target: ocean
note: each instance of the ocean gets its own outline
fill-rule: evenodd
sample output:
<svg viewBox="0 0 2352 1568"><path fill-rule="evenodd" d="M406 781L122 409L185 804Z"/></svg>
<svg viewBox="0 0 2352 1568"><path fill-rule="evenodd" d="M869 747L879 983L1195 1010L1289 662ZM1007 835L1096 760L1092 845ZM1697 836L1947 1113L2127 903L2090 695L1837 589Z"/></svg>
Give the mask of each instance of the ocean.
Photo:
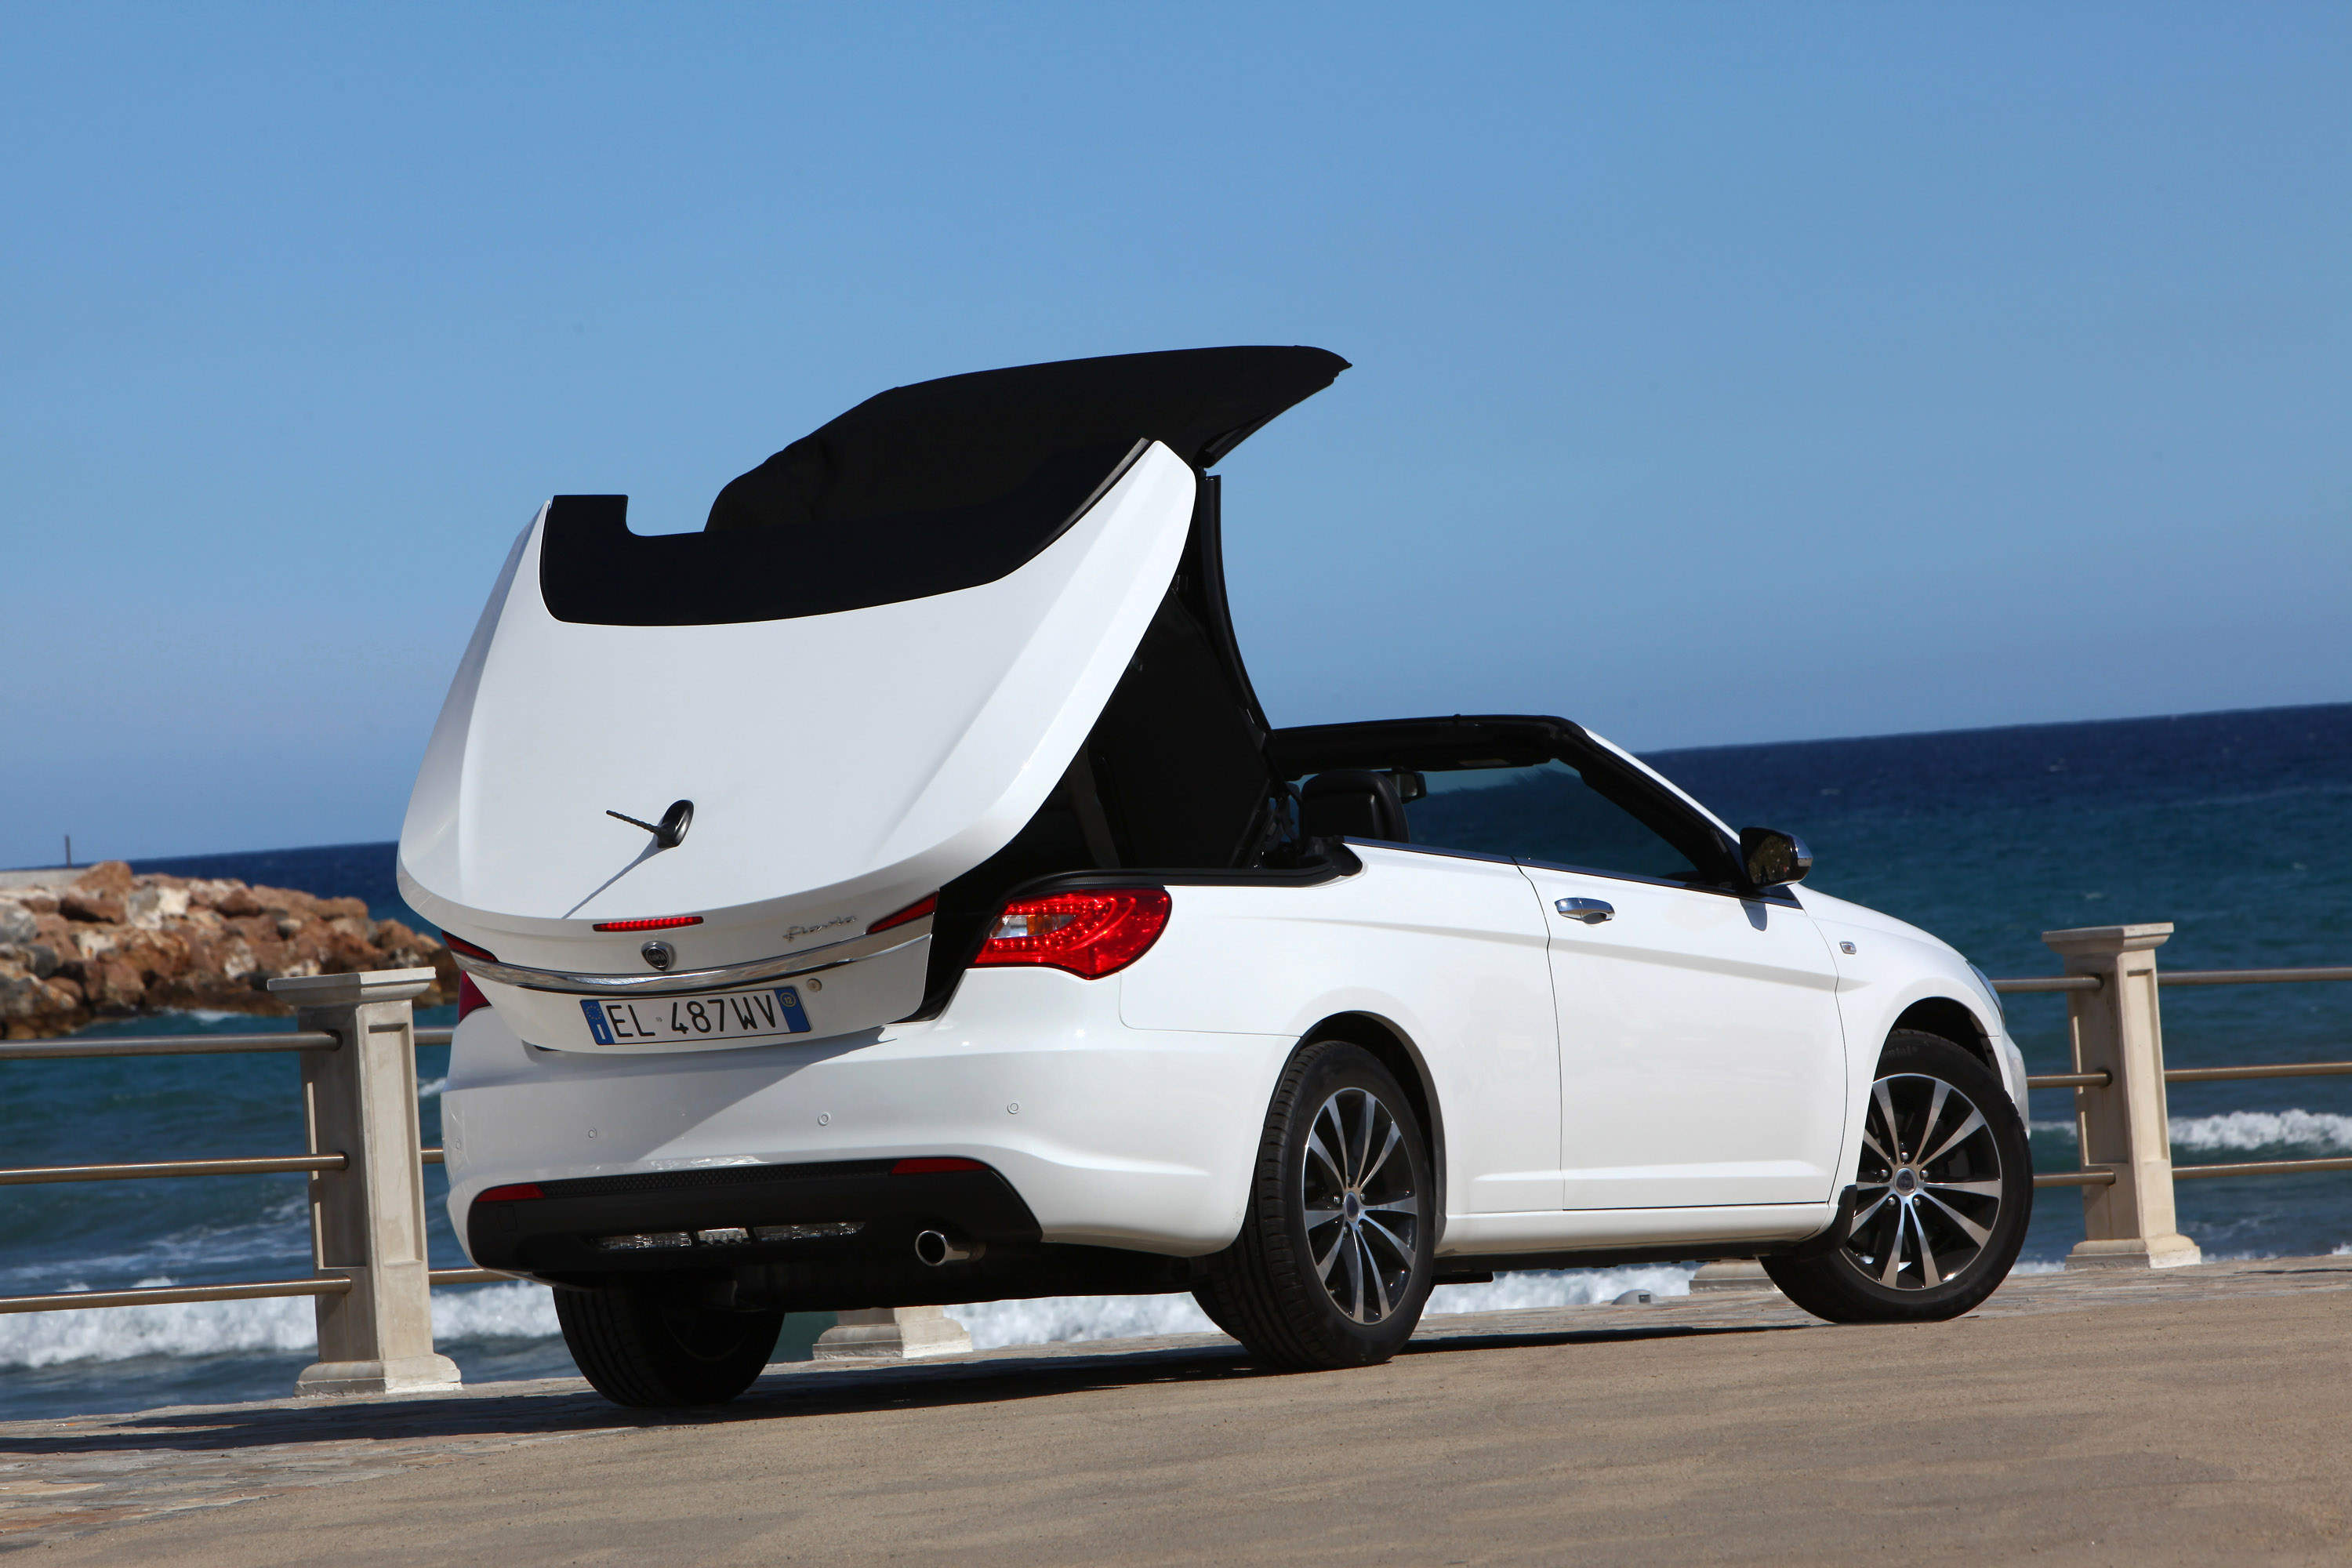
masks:
<svg viewBox="0 0 2352 1568"><path fill-rule="evenodd" d="M1997 976L2054 973L2043 930L2154 921L2177 923L2159 963L2187 969L2352 963L2352 704L1684 751L1648 759L1730 820L1799 833L1817 857L1811 884L1930 929ZM291 1177L246 1177L0 1189L0 1295L287 1276L309 1271L301 1184ZM312 1352L312 1303L301 1299L0 1316L0 1411L16 1418L284 1395ZM23 1165L299 1151L301 1140L293 1058L246 1056L0 1064L0 1164ZM2162 997L2168 1063L2178 1066L2352 1058L2352 984L2170 989ZM2352 1077L2173 1086L2174 1155L2184 1163L2352 1154ZM2186 1182L2178 1188L2181 1228L2213 1258L2326 1254L2352 1247L2352 1172L2312 1176ZM436 1292L436 1337L471 1381L572 1373L545 1289L512 1282ZM431 929L397 899L390 843L139 861L137 870L234 878L367 900L375 914ZM955 1310L982 1346L1208 1329L1188 1297L1000 1303ZM1439 1312L1607 1300L1630 1288L1681 1293L1692 1269L1669 1267L1503 1277L1490 1286L1443 1288L1431 1304ZM2009 996L2010 1024L2035 1072L2066 1068L2063 996ZM2077 1194L2042 1191L2021 1267L2053 1268L2083 1233ZM2070 1099L2062 1089L2034 1095L2032 1138L2038 1167L2070 1170L2076 1162ZM102 1024L90 1034L245 1031L256 1021L215 1015L175 1015ZM446 1048L425 1049L418 1063L425 1137L436 1143ZM443 1173L426 1171L436 1265L464 1262L441 1207ZM785 1353L803 1355L821 1319L790 1326Z"/></svg>

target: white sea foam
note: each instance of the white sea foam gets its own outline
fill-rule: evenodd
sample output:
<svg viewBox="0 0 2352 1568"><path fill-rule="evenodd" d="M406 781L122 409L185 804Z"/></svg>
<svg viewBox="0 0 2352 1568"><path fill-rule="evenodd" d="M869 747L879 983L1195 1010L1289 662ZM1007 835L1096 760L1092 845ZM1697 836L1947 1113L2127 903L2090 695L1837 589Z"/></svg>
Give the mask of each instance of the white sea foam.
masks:
<svg viewBox="0 0 2352 1568"><path fill-rule="evenodd" d="M1188 1294L1143 1296L1056 1298L949 1306L945 1312L968 1327L977 1349L1020 1345L1218 1331Z"/></svg>
<svg viewBox="0 0 2352 1568"><path fill-rule="evenodd" d="M446 1088L447 1079L444 1077L422 1081L418 1085L417 1093L420 1100L438 1097Z"/></svg>
<svg viewBox="0 0 2352 1568"><path fill-rule="evenodd" d="M2294 1145L2331 1151L2352 1151L2352 1116L2291 1109L2278 1111L2241 1110L2208 1116L2171 1118L2168 1126L2173 1150L2241 1152ZM2072 1136L2077 1131L2074 1121L2036 1121L2028 1123L2032 1132Z"/></svg>
<svg viewBox="0 0 2352 1568"><path fill-rule="evenodd" d="M1696 1266L1651 1265L1610 1268L1503 1274L1489 1284L1443 1286L1433 1291L1427 1311L1439 1314L1520 1310L1609 1302L1629 1290L1646 1290L1659 1297L1687 1295Z"/></svg>
<svg viewBox="0 0 2352 1568"><path fill-rule="evenodd" d="M304 1353L315 1349L315 1308L309 1298L272 1298L226 1302L184 1303L17 1314L0 1317L0 1367L42 1367L74 1362L112 1362L144 1356L201 1357L215 1355ZM514 1282L478 1288L436 1290L433 1297L435 1340L442 1345L492 1339L545 1339L559 1333L551 1291L542 1286ZM173 1279L151 1277L142 1285L169 1285Z"/></svg>
<svg viewBox="0 0 2352 1568"><path fill-rule="evenodd" d="M2280 1111L2235 1111L2213 1116L2170 1119L2169 1137L2175 1150L2247 1151L2289 1145L2339 1151L2352 1150L2352 1116L2294 1110Z"/></svg>
<svg viewBox="0 0 2352 1568"><path fill-rule="evenodd" d="M1021 1345L1219 1331L1188 1294L1097 1298L1063 1298L972 1304L946 1308L948 1314L967 1325L977 1349ZM1427 1310L1430 1314L1452 1314L1605 1302L1631 1289L1647 1289L1659 1296L1687 1295L1693 1268L1675 1266L1503 1275L1489 1284L1444 1286L1433 1291Z"/></svg>

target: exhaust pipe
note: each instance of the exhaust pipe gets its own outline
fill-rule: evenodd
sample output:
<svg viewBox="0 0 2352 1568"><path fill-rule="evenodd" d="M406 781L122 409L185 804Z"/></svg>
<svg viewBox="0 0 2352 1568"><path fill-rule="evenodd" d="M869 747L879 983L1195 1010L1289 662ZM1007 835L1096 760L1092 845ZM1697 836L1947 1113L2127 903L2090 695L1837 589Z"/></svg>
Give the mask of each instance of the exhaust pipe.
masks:
<svg viewBox="0 0 2352 1568"><path fill-rule="evenodd" d="M928 1266L935 1267L976 1259L985 1253L985 1243L952 1237L937 1230L924 1230L915 1239L915 1251L919 1261Z"/></svg>

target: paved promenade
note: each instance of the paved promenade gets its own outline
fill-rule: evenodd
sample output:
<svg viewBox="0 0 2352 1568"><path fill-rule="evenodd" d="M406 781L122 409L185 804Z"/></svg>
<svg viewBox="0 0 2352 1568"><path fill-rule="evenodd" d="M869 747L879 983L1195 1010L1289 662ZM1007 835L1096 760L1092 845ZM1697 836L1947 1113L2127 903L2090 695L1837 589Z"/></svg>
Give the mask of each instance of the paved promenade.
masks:
<svg viewBox="0 0 2352 1568"><path fill-rule="evenodd" d="M1916 1328L1824 1326L1765 1293L1430 1320L1408 1353L1384 1367L1329 1375L1262 1375L1214 1335L1003 1352L897 1368L780 1367L740 1402L703 1418L633 1419L572 1382L491 1384L434 1398L187 1408L0 1426L0 1543L40 1563L274 1568L279 1564L896 1563L973 1567L1257 1560L1355 1564L1825 1563L2343 1563L2352 1548L2352 1257L2115 1275L2020 1276L1969 1319Z"/></svg>

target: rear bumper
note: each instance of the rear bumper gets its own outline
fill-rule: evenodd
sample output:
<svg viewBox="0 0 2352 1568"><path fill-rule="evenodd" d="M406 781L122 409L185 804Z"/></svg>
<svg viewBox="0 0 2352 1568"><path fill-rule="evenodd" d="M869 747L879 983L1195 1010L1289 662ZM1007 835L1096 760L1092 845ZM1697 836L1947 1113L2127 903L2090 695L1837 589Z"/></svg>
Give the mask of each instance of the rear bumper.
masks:
<svg viewBox="0 0 2352 1568"><path fill-rule="evenodd" d="M894 1173L894 1162L887 1160L735 1167L559 1180L538 1184L542 1197L473 1203L464 1227L469 1252L481 1267L559 1278L864 1258L912 1258L915 1236L931 1228L999 1247L1040 1240L1039 1225L1004 1178L988 1168ZM856 1225L844 1236L758 1237L761 1229ZM639 1237L662 1237L662 1245L646 1245Z"/></svg>
<svg viewBox="0 0 2352 1568"><path fill-rule="evenodd" d="M940 1018L812 1041L707 1052L625 1056L533 1049L520 1042L493 1004L460 1026L442 1103L453 1224L478 1264L523 1272L733 1267L772 1256L726 1248L648 1248L643 1261L587 1248L583 1237L849 1220L866 1226L856 1245L797 1244L791 1257L876 1255L909 1260L918 1229L961 1230L992 1247L1079 1246L1192 1258L1219 1250L1238 1232L1270 1089L1295 1041L1272 1036L1129 1028L1119 1020L1119 986L1045 970L974 971ZM970 1159L988 1168L985 1183L877 1176L900 1158ZM488 1188L534 1183L551 1198L475 1206ZM489 1215L511 1208L515 1231Z"/></svg>
<svg viewBox="0 0 2352 1568"><path fill-rule="evenodd" d="M1097 1247L1044 1244L1036 1220L1011 1184L991 1169L901 1173L888 1160L740 1167L577 1179L542 1184L541 1198L475 1202L466 1226L469 1251L484 1265L559 1284L588 1286L653 1275L722 1306L825 1311L1058 1295L1155 1293L1190 1289L1200 1268L1193 1260ZM931 1228L955 1237L970 1258L933 1267L918 1259L914 1238ZM849 1223L858 1226L851 1235L760 1237L793 1226L831 1229Z"/></svg>

